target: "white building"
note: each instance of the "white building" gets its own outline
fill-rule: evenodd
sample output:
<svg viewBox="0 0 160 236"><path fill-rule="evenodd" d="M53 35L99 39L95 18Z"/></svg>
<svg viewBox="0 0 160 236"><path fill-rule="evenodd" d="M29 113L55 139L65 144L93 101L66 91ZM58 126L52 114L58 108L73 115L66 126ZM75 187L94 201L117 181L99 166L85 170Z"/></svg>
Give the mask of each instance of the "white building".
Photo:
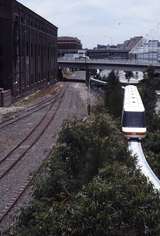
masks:
<svg viewBox="0 0 160 236"><path fill-rule="evenodd" d="M138 60L142 60L151 62L159 62L160 60L160 42L157 40L148 40L144 38L142 38L130 51L130 58L134 58Z"/></svg>

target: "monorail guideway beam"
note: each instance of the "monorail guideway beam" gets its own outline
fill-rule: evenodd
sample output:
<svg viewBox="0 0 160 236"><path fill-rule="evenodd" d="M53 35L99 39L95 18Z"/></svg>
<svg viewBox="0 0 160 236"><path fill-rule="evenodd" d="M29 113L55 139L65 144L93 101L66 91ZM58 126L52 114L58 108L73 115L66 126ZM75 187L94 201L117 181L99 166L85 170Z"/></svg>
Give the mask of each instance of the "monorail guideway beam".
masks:
<svg viewBox="0 0 160 236"><path fill-rule="evenodd" d="M123 106L122 119L122 131L128 139L128 148L132 155L136 157L136 161L137 166L146 177L152 184L155 190L160 190L160 181L152 170L147 161L143 152L143 150L141 144L141 138L145 137L146 131L145 122L144 117L145 109L139 93L136 86L129 85L125 87L125 89ZM129 115L134 113L134 117L130 116ZM128 113L128 118L127 119L127 115ZM140 116L138 115L141 114Z"/></svg>
<svg viewBox="0 0 160 236"><path fill-rule="evenodd" d="M155 174L149 165L147 161L143 152L142 146L140 141L136 140L130 140L128 143L128 148L132 155L137 157L137 166L146 177L153 185L153 186L156 190L160 190L160 181Z"/></svg>

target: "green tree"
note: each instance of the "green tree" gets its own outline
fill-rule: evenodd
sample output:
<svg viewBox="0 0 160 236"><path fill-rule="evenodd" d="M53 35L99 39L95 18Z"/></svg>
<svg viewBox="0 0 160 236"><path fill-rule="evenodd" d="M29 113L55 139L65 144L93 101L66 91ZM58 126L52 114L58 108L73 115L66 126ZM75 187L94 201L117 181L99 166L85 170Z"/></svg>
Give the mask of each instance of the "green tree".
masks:
<svg viewBox="0 0 160 236"><path fill-rule="evenodd" d="M145 155L149 163L149 164L157 176L158 177L160 178L160 154L159 156L160 150L160 141L159 143L160 137L160 115L155 112L156 102L157 104L157 99L155 91L157 89L159 82L153 68L149 67L147 71L147 75L145 79L140 85L140 89L146 112L146 117L147 135L145 139L144 138L143 146L145 151Z"/></svg>
<svg viewBox="0 0 160 236"><path fill-rule="evenodd" d="M147 183L146 178L135 167L135 160L131 157L126 148L126 143L118 128L109 115L104 113L96 116L91 116L90 119L84 122L79 121L65 122L62 130L60 133L57 147L44 172L40 176L36 182L34 193L34 198L30 206L23 210L19 219L19 222L15 228L10 231L10 235L23 236L97 236L143 236L148 235L160 236L160 208L159 193L153 190L152 185Z"/></svg>
<svg viewBox="0 0 160 236"><path fill-rule="evenodd" d="M108 85L106 86L105 95L105 105L106 107L112 115L116 117L120 117L121 116L123 100L123 91L119 82L119 80L117 76L115 74L113 70L109 75L108 80Z"/></svg>
<svg viewBox="0 0 160 236"><path fill-rule="evenodd" d="M128 81L128 83L131 78L132 76L133 78L133 72L131 71L126 71L126 78Z"/></svg>
<svg viewBox="0 0 160 236"><path fill-rule="evenodd" d="M155 110L155 108L157 100L155 89L155 80L154 71L152 67L149 67L147 71L147 78L142 81L139 86L140 87L140 91L144 105L145 109L146 117L146 122L148 130L151 131L153 130L154 123L154 119L156 115Z"/></svg>

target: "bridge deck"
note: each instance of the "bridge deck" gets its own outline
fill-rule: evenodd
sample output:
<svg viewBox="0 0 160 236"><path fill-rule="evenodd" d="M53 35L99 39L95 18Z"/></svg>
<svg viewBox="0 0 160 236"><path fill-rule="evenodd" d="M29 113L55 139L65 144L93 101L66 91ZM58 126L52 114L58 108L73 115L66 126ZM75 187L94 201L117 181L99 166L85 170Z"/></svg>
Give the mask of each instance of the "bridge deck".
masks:
<svg viewBox="0 0 160 236"><path fill-rule="evenodd" d="M58 61L58 65L63 68L66 67L73 68L77 68L82 70L93 69L98 69L96 68L103 69L107 68L109 69L126 70L139 71L146 71L149 66L152 66L155 70L156 72L160 72L160 63L152 63L144 61L130 60L116 60L98 59L95 60L91 59L81 60L73 59L68 60L59 58Z"/></svg>

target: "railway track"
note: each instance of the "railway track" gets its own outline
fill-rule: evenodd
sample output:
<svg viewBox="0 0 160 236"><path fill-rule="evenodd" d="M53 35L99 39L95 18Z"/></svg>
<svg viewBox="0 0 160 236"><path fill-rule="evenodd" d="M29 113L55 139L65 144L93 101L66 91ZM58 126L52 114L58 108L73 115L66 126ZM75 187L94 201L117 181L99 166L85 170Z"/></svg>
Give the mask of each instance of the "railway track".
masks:
<svg viewBox="0 0 160 236"><path fill-rule="evenodd" d="M18 144L4 157L0 161L0 180L12 169L15 164L19 161L20 157L23 157L27 152L36 142L36 138L31 136L35 136L35 131L36 133L38 128L39 128L41 133L41 124L43 127L43 124L41 123L45 122L46 117L50 110L53 106L55 104L56 100L59 96L57 95L52 102L49 108L45 114L44 114L42 118L33 128L23 140ZM12 156L12 155L17 157L17 153L18 151L19 158L17 159L12 157L12 159L9 158ZM20 147L24 147L23 146L28 148L22 148ZM45 130L45 128L42 128L42 130ZM34 143L32 140L32 139L34 140L35 139ZM17 162L15 161L16 159L17 161ZM12 166L11 164L12 161ZM23 150L24 149L26 150Z"/></svg>
<svg viewBox="0 0 160 236"><path fill-rule="evenodd" d="M50 105L47 111L40 121L23 140L12 150L0 161L0 185L3 185L9 174L14 171L16 172L16 168L17 164L21 162L25 157L26 155L37 142L42 137L46 130L52 122L60 106L65 93L65 89L60 96L58 95L56 96ZM19 200L21 197L23 195L30 185L34 177L33 176L30 178L26 180L28 181L24 181L23 186L21 186L13 193L11 199L13 199L8 201L10 202L6 202L4 207L3 208L0 213L0 225L3 221L16 205ZM47 159L49 156L48 154Z"/></svg>
<svg viewBox="0 0 160 236"><path fill-rule="evenodd" d="M5 121L1 122L0 125L0 129L3 129L17 122L18 121L22 120L27 117L32 115L32 114L41 110L45 108L50 105L56 96L56 94L53 98L53 96L41 101L35 105L33 105L29 107L25 110L23 112L24 113L15 118L10 118ZM19 112L21 113L23 111Z"/></svg>
<svg viewBox="0 0 160 236"><path fill-rule="evenodd" d="M43 168L44 162L40 165L40 166L35 174L26 181L22 187L17 191L15 193L12 202L11 200L7 206L6 204L6 206L2 212L0 212L0 224L2 223L9 214L14 208L22 197L28 190L31 186L33 182L33 181L36 177L42 168ZM47 156L45 160L45 161L48 160L52 152L52 149ZM1 236L1 232L0 230L0 234Z"/></svg>

